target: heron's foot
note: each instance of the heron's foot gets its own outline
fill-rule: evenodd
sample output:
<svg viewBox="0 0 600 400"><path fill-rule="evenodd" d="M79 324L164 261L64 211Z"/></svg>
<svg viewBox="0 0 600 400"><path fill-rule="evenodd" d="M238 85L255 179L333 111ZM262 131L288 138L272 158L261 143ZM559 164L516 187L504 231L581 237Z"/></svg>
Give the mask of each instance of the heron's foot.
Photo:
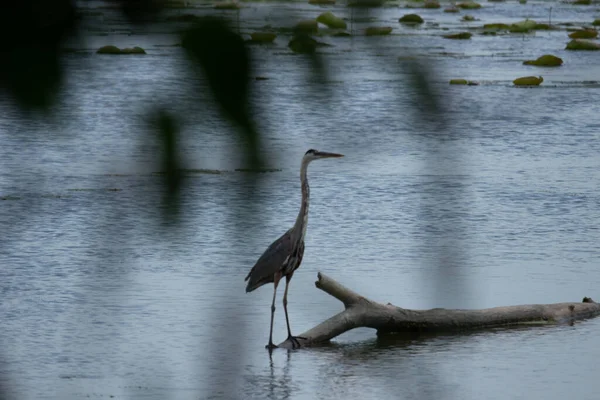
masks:
<svg viewBox="0 0 600 400"><path fill-rule="evenodd" d="M292 343L292 347L293 349L300 348L301 346L298 340L298 339L307 340L305 337L288 335L287 341L288 340Z"/></svg>
<svg viewBox="0 0 600 400"><path fill-rule="evenodd" d="M276 348L278 348L278 346L271 342L264 347L269 350L270 351L271 351Z"/></svg>

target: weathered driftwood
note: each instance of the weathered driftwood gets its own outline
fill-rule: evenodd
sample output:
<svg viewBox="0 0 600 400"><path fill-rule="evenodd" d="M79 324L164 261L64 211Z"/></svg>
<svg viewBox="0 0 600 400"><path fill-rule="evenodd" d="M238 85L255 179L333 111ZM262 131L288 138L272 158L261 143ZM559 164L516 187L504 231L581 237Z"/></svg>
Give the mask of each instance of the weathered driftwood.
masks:
<svg viewBox="0 0 600 400"><path fill-rule="evenodd" d="M301 347L322 344L341 334L354 328L367 327L376 329L379 334L405 333L410 332L435 333L452 332L521 325L535 325L568 323L600 315L600 303L596 303L590 298L585 297L582 302L509 306L475 310L445 309L439 308L427 310L411 310L400 308L389 303L385 305L370 300L350 290L324 274L319 273L315 286L336 298L344 304L345 309L341 312L300 335L298 341ZM293 344L288 339L278 346L285 348L293 348Z"/></svg>

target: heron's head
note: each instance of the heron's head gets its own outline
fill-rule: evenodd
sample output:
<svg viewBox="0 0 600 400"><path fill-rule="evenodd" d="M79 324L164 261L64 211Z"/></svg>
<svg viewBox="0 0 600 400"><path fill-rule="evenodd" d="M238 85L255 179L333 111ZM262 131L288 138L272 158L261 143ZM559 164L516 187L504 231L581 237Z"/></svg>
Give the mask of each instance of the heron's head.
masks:
<svg viewBox="0 0 600 400"><path fill-rule="evenodd" d="M303 158L304 161L308 162L319 159L328 158L339 158L344 156L341 154L325 152L320 151L313 149L309 149L305 154Z"/></svg>

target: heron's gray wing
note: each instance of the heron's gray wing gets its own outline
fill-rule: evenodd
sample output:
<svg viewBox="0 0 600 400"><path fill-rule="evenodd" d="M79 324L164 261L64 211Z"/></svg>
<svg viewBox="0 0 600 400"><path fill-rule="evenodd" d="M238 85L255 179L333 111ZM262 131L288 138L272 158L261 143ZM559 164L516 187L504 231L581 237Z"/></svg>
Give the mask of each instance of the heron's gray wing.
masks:
<svg viewBox="0 0 600 400"><path fill-rule="evenodd" d="M288 231L272 243L260 257L248 275L245 280L248 280L246 291L249 292L267 283L273 282L275 273L281 269L285 262L292 252L292 244L290 232Z"/></svg>

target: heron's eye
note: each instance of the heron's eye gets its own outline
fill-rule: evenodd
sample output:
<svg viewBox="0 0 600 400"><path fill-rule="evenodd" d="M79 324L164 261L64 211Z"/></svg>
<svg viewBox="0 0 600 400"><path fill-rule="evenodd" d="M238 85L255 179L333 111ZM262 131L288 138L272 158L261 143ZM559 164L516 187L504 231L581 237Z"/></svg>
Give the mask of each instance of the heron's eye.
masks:
<svg viewBox="0 0 600 400"><path fill-rule="evenodd" d="M311 154L313 154L317 151L313 149L309 149L305 154L306 155Z"/></svg>

